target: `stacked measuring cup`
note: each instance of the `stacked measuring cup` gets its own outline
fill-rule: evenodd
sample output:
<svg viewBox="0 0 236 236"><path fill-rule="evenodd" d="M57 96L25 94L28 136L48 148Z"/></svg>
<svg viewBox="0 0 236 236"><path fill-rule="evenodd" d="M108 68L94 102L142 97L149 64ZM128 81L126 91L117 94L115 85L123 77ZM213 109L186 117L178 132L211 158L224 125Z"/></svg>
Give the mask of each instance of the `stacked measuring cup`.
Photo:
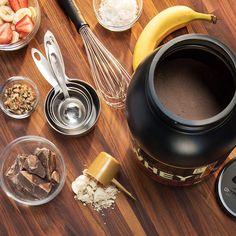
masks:
<svg viewBox="0 0 236 236"><path fill-rule="evenodd" d="M65 68L63 58L58 44L53 34L49 31L47 31L44 37L44 44L47 60L41 52L34 48L32 50L32 57L39 70L44 77L53 87L49 92L46 98L44 108L45 114L47 121L52 128L61 134L73 136L79 136L88 132L93 128L97 121L100 113L100 101L96 92L92 86L85 82L77 79L69 79L65 73Z"/></svg>

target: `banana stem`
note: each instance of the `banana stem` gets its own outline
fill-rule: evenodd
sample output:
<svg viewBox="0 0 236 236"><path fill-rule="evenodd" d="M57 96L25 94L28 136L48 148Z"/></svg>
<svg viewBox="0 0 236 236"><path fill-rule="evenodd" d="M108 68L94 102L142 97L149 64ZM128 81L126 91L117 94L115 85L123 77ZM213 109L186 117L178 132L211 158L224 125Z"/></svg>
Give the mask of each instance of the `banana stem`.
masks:
<svg viewBox="0 0 236 236"><path fill-rule="evenodd" d="M195 19L199 19L209 21L213 23L214 25L217 21L217 17L216 16L212 14L208 14L200 13L196 12L196 14L194 16Z"/></svg>

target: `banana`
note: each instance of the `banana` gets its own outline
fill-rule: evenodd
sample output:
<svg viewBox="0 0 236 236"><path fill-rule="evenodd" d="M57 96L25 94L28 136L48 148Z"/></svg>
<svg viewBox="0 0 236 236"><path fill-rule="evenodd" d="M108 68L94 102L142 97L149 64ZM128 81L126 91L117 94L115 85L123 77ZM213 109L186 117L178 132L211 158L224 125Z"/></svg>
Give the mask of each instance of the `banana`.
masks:
<svg viewBox="0 0 236 236"><path fill-rule="evenodd" d="M10 7L6 6L0 6L0 17L3 21L8 22L12 22L13 20L13 18L15 14L14 12Z"/></svg>
<svg viewBox="0 0 236 236"><path fill-rule="evenodd" d="M36 20L37 13L35 8L34 7L30 7L27 9L30 9L32 15L31 18L33 21L34 23Z"/></svg>
<svg viewBox="0 0 236 236"><path fill-rule="evenodd" d="M174 31L183 27L188 23L195 20L205 20L216 24L216 16L210 14L206 14L197 12L190 8L186 6L175 6L166 9L161 12L154 17L146 26L139 37L136 43L133 56L133 67L134 71L137 68L141 61L153 51L167 35Z"/></svg>
<svg viewBox="0 0 236 236"><path fill-rule="evenodd" d="M19 33L15 31L13 31L13 35L12 38L11 43L15 43L15 42L19 41Z"/></svg>
<svg viewBox="0 0 236 236"><path fill-rule="evenodd" d="M8 2L8 0L0 0L0 6L6 5Z"/></svg>
<svg viewBox="0 0 236 236"><path fill-rule="evenodd" d="M22 8L18 10L17 10L14 16L13 20L13 24L15 24L20 20L26 15L28 15L30 18L32 15L32 13L30 9L28 8Z"/></svg>

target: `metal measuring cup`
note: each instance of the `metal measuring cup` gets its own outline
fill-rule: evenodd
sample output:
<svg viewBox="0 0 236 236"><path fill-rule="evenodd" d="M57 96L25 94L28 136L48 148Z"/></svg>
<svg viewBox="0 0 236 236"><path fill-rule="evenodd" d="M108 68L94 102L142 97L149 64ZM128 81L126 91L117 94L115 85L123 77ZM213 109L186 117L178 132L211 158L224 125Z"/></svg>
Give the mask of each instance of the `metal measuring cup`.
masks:
<svg viewBox="0 0 236 236"><path fill-rule="evenodd" d="M54 103L60 94L61 92L51 67L47 59L36 49L32 48L32 56L34 61L41 73L48 82L55 88L51 90L47 96L45 102L45 115L48 122L51 127L58 132L66 135L79 136L86 133L91 130L96 123L100 114L100 101L98 96L95 90L88 84L80 80L69 80L65 73L65 69L63 59L61 54L60 49L56 40L52 33L48 31L45 35L44 40L46 53L49 58L49 53L47 45L49 41L58 59L60 66L61 72L65 79L66 84L72 92L79 94L83 96L83 100L86 105L87 112L84 121L76 127L69 127L60 120L56 115L55 109L56 105Z"/></svg>
<svg viewBox="0 0 236 236"><path fill-rule="evenodd" d="M61 126L57 126L56 122L52 119L52 115L50 113L50 107L51 101L55 95L55 89L51 89L51 90L48 94L45 100L44 110L47 121L50 126L59 133L64 135L71 136L81 136L89 132L94 127L98 120L100 113L100 100L94 88L85 82L80 80L72 80L74 84L76 84L83 85L88 91L92 98L92 109L90 117L86 123L84 123L84 125L79 128L75 129L66 129ZM72 86L69 82L68 87Z"/></svg>

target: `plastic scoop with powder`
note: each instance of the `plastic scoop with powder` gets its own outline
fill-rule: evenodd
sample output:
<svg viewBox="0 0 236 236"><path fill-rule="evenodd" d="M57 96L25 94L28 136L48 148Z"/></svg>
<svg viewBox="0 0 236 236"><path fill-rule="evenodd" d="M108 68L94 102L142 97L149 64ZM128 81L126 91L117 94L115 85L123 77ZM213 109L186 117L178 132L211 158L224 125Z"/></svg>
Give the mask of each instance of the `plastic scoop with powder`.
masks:
<svg viewBox="0 0 236 236"><path fill-rule="evenodd" d="M112 206L115 202L116 196L119 191L118 190L114 185L110 185L106 187L104 187L98 183L97 183L91 178L90 178L84 174L76 178L74 182L72 182L72 189L75 194L75 199L80 201L87 205L91 205L96 211L100 211L104 209L106 209Z"/></svg>

